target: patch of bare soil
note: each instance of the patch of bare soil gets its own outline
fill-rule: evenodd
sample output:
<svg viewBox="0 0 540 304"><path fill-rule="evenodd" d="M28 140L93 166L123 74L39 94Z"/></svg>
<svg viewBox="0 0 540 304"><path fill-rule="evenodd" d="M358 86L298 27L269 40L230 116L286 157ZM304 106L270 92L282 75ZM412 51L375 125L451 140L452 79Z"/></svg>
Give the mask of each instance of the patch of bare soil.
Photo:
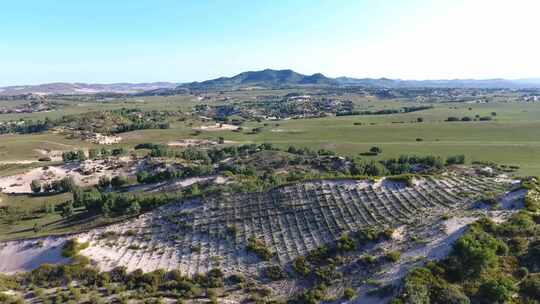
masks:
<svg viewBox="0 0 540 304"><path fill-rule="evenodd" d="M226 178L222 176L209 176L205 177L197 177L181 179L150 184L135 185L130 187L128 190L130 192L140 191L149 192L169 192L178 190L192 185L197 183L210 182L216 184L223 184L227 182Z"/></svg>
<svg viewBox="0 0 540 304"><path fill-rule="evenodd" d="M216 141L201 139L181 139L176 141L171 141L167 143L168 146L183 147L208 146L206 145L216 145L219 143Z"/></svg>
<svg viewBox="0 0 540 304"><path fill-rule="evenodd" d="M216 123L215 125L199 126L201 127L197 128L198 130L205 131L220 131L233 130L237 130L239 127L235 125L225 124Z"/></svg>
<svg viewBox="0 0 540 304"><path fill-rule="evenodd" d="M62 246L66 239L66 237L46 237L41 239L16 241L0 243L0 273L10 274L32 270L45 263L54 264L66 263L70 260L61 255Z"/></svg>
<svg viewBox="0 0 540 304"><path fill-rule="evenodd" d="M35 149L35 150L40 156L40 158L50 158L51 161L61 161L62 159L62 155L64 151L60 150L39 149Z"/></svg>
<svg viewBox="0 0 540 304"><path fill-rule="evenodd" d="M30 183L34 180L38 180L44 183L49 183L53 181L60 180L67 176L72 177L76 184L83 186L91 186L97 184L101 176L107 176L111 177L119 175L125 175L130 176L135 174L136 168L136 164L125 160L105 159L103 160L88 160L78 163L71 163L58 166L45 166L32 169L24 173L0 178L0 191L4 193L31 193Z"/></svg>
<svg viewBox="0 0 540 304"><path fill-rule="evenodd" d="M98 133L94 133L85 140L102 145L110 145L119 143L122 139L123 138L119 136L109 135L105 135Z"/></svg>
<svg viewBox="0 0 540 304"><path fill-rule="evenodd" d="M367 296L367 292L374 287L365 283L366 277L384 285L398 282L411 268L423 265L426 261L444 258L457 238L465 232L467 226L478 218L480 212L490 216L491 210L482 209L468 210L475 201L458 195L465 189L472 191L478 187L493 189L500 186L491 179L463 179L454 176L445 178L426 178L413 186L402 188L389 183L376 188L371 182L351 180L303 182L278 188L266 193L237 194L233 196L206 197L167 205L128 221L75 235L82 242L89 242L90 246L80 253L96 261L101 271L124 265L129 270L177 269L186 274L203 273L214 267L221 267L225 273L242 273L247 276L258 276L262 268L272 265L288 265L295 258L323 245L342 233L370 227L395 227L391 240L367 246L363 251L344 255L347 284L356 288L360 296L352 303L381 303L385 300ZM0 251L0 262L9 255L17 255L20 260L16 265L29 265L2 269L31 269L35 255L12 242L7 242L2 245L11 249ZM391 251L401 252L398 261L371 268L357 264L359 253L380 257ZM262 261L246 250L246 242L251 236L256 237L275 253L271 261ZM291 279L270 284L277 294L288 294L294 289L301 290ZM526 193L513 191L501 196L500 201L520 201ZM442 214L453 214L452 218L441 220ZM508 215L519 209L503 209ZM105 231L114 237L102 238ZM332 203L333 208L322 208ZM37 242L28 240L22 243Z"/></svg>

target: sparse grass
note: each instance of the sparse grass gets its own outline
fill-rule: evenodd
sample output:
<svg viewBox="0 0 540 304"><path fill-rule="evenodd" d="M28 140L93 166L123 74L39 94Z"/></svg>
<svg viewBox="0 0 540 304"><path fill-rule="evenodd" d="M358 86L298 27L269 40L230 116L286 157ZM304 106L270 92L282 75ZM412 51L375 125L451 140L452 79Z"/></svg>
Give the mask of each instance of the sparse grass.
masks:
<svg viewBox="0 0 540 304"><path fill-rule="evenodd" d="M205 139L215 139L220 136L227 140L243 143L252 142L256 143L269 142L281 147L286 147L293 144L317 149L324 148L335 150L340 153L352 155L367 151L373 146L379 147L385 152L380 155L369 157L373 159L396 157L402 154L436 154L444 157L460 154L465 155L468 162L477 161L492 161L500 164L520 166L518 174L529 175L540 175L540 144L537 140L540 136L540 104L492 102L488 104L473 104L445 103L435 104L434 108L420 112L385 115L369 115L319 118L265 122L249 122L244 125L244 132L221 131L217 132L203 132L196 138ZM46 133L27 135L0 135L0 142L10 142L10 145L0 144L0 155L4 160L37 159L36 148L67 149L74 146L87 148L93 144L76 140L69 140L60 135ZM98 109L116 109L122 107L136 107L144 110L180 108L186 110L198 103L188 96L147 97L141 102L130 100L120 100L106 104L90 103L80 106L70 104L65 108L66 114L80 113ZM188 124L201 125L200 121L189 120L185 122L173 122L170 129L162 130L141 130L120 134L124 139L119 146L131 148L136 144L145 142L164 143L181 138L192 138L192 127ZM359 109L380 109L416 105L416 103L397 101L371 101L364 98L352 98ZM487 122L444 122L448 116L488 116L492 111L497 113L495 120ZM59 113L38 113L16 117L43 118L47 116L53 117ZM265 93L263 91L247 93L230 93L239 98L251 97ZM247 134L250 129L263 127L261 132L256 134ZM424 122L416 123L418 116L422 117ZM415 138L423 138L422 142L417 142ZM280 132L272 131L278 127ZM395 124L396 120L404 123Z"/></svg>

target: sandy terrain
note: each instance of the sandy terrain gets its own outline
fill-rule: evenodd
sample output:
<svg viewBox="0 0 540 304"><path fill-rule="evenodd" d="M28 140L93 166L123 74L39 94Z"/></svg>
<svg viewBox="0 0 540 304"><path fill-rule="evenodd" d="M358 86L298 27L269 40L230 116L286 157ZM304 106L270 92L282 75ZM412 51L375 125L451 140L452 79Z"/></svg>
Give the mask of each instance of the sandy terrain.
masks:
<svg viewBox="0 0 540 304"><path fill-rule="evenodd" d="M9 161L0 161L0 165L7 164L29 164L34 163L39 161L36 160L13 160Z"/></svg>
<svg viewBox="0 0 540 304"><path fill-rule="evenodd" d="M340 235L341 231L355 230L362 225L345 228L349 225L360 225L361 219L358 215L348 222L346 214L356 214L355 208L367 205L372 211L362 214L381 222L372 225L384 227L390 224L396 228L392 240L380 243L366 250L375 257L391 250L398 250L403 254L397 263L389 264L373 275L374 279L384 284L399 280L413 267L421 265L427 260L439 259L447 255L454 241L466 231L466 226L475 220L479 211L489 214L487 209L478 209L471 212L459 206L444 208L444 196L456 193L465 187L456 179L430 180L405 189L381 186L376 189L369 182L348 180L309 182L283 187L267 194L239 194L232 198L219 197L202 201L198 199L170 204L140 216L132 220L72 236L91 245L80 253L92 259L102 271L125 265L129 271L140 268L145 271L160 269L178 269L187 275L206 271L219 265L226 273L241 272L247 275L258 275L261 268L276 263L287 264L298 255L303 254ZM0 271L10 272L33 269L40 262L65 262L58 254L58 244L62 242L62 238L42 238L43 248L35 246L37 240L0 243ZM441 200L437 206L426 206L424 210L411 211L414 221L397 225L395 218L381 218L375 212L383 214L387 208L402 212L390 206L412 202L417 206L422 202L426 203ZM262 262L245 250L245 242L252 234L268 244L273 244L276 255L271 262ZM520 201L526 192L514 191L502 196L501 201ZM360 296L355 303L379 303L373 299L365 296L366 290L360 290ZM353 280L365 280L365 270L360 266L352 276ZM115 232L115 237L106 240L100 237L106 231ZM237 234L231 235L226 228L233 223L238 230ZM443 221L439 220L441 215L450 211L454 217ZM309 209L327 213L310 216ZM328 225L337 220L340 230ZM321 204L333 204L335 208L321 208ZM287 292L291 287L283 286L278 292ZM195 180L176 181L187 185ZM511 214L518 209L502 210ZM473 202L455 202L469 206ZM259 211L251 214L252 207ZM424 199L422 195L434 195Z"/></svg>
<svg viewBox="0 0 540 304"><path fill-rule="evenodd" d="M116 136L107 136L97 133L96 132L96 137L92 141L98 144L105 145L117 144L118 143L122 140L122 137Z"/></svg>
<svg viewBox="0 0 540 304"><path fill-rule="evenodd" d="M203 131L219 131L232 130L236 130L240 127L234 125L226 124L221 124L217 123L214 125L202 126L196 129Z"/></svg>
<svg viewBox="0 0 540 304"><path fill-rule="evenodd" d="M61 251L62 245L67 238L65 237L47 237L34 240L14 241L12 242L0 243L0 272L9 274L18 272L27 271L35 268L44 263L54 264L65 263L70 260L61 256Z"/></svg>
<svg viewBox="0 0 540 304"><path fill-rule="evenodd" d="M40 149L36 149L34 150L40 154L40 157L47 157L51 158L51 161L62 161L62 155L64 151L60 150L56 150Z"/></svg>
<svg viewBox="0 0 540 304"><path fill-rule="evenodd" d="M200 139L181 139L176 141L171 141L167 143L168 146L183 147L203 146L204 145L215 145L218 143L215 141Z"/></svg>
<svg viewBox="0 0 540 304"><path fill-rule="evenodd" d="M106 160L87 160L80 163L72 163L59 166L53 166L34 168L24 173L0 178L0 191L4 193L31 193L30 183L34 180L39 180L43 182L50 182L55 180L59 180L67 176L72 177L76 183L82 186L88 186L97 184L101 176L105 175L110 177L122 174L131 175L135 174L134 166L129 165L127 161L113 162Z"/></svg>
<svg viewBox="0 0 540 304"><path fill-rule="evenodd" d="M135 191L153 192L157 192L161 191L166 192L174 191L179 189L184 188L196 183L206 182L210 181L216 184L222 184L226 183L227 179L221 176L210 176L206 177L198 177L183 179L179 179L171 181L166 181L157 183L149 184L136 185L129 187L128 191L132 192Z"/></svg>

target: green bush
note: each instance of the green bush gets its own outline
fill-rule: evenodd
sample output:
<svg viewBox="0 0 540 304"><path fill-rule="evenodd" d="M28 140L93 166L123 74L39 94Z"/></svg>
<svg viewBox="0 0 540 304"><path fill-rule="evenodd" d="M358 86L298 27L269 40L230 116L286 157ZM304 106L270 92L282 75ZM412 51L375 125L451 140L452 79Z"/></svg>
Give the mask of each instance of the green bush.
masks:
<svg viewBox="0 0 540 304"><path fill-rule="evenodd" d="M485 282L480 285L478 296L482 303L507 303L512 296L515 291L515 283L512 279L505 277L495 279L491 279Z"/></svg>
<svg viewBox="0 0 540 304"><path fill-rule="evenodd" d="M342 252L346 252L355 250L356 246L356 241L346 234L343 234L337 241L337 249Z"/></svg>
<svg viewBox="0 0 540 304"><path fill-rule="evenodd" d="M67 257L73 258L77 256L80 251L83 250L89 246L89 244L87 243L80 243L75 239L70 239L65 242L62 248L62 256Z"/></svg>
<svg viewBox="0 0 540 304"><path fill-rule="evenodd" d="M292 265L293 269L299 274L303 276L305 276L309 275L310 271L310 269L309 265L306 260L303 256L298 256L300 257L295 258Z"/></svg>
<svg viewBox="0 0 540 304"><path fill-rule="evenodd" d="M265 261L267 261L271 259L274 254L273 253L269 248L267 248L264 242L255 238L255 237L252 236L248 239L248 243L246 247L247 250L253 252L261 259Z"/></svg>
<svg viewBox="0 0 540 304"><path fill-rule="evenodd" d="M527 298L532 300L535 299L537 300L540 299L540 274L534 274L536 275L532 275L522 282L520 286L520 292Z"/></svg>
<svg viewBox="0 0 540 304"><path fill-rule="evenodd" d="M286 273L280 266L275 265L273 266L269 266L264 269L265 276L269 279L273 281L282 280L287 278L287 274Z"/></svg>
<svg viewBox="0 0 540 304"><path fill-rule="evenodd" d="M351 288L345 288L343 295L344 298L348 300L351 300L355 298L357 294L355 290Z"/></svg>
<svg viewBox="0 0 540 304"><path fill-rule="evenodd" d="M401 257L401 253L398 251L390 251L385 254L385 258L389 261L392 262L396 263L395 262L399 261L400 257Z"/></svg>

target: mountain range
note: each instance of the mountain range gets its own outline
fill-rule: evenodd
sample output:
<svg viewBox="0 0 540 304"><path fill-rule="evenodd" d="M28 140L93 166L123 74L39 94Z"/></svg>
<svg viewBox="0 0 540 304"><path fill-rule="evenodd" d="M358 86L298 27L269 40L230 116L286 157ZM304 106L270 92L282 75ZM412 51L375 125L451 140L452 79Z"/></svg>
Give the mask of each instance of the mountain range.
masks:
<svg viewBox="0 0 540 304"><path fill-rule="evenodd" d="M113 93L144 95L165 95L189 91L212 90L222 90L261 87L262 88L272 88L306 86L337 86L341 87L356 86L371 88L446 88L515 89L540 88L540 79L520 79L516 80L498 79L485 79L481 80L471 79L429 80L407 80L383 78L359 78L343 77L331 78L319 73L308 75L301 74L289 69L279 70L266 69L259 71L246 71L231 77L224 77L198 82L193 82L180 84L168 82L140 83L93 84L79 83L53 83L47 84L0 87L0 95L8 96L28 94L80 94Z"/></svg>
<svg viewBox="0 0 540 304"><path fill-rule="evenodd" d="M509 88L513 89L522 88L540 88L540 79L522 79L518 80L496 79L487 79L483 80L469 79L437 80L407 80L383 78L359 78L343 77L333 78L327 77L320 73L309 75L304 75L291 70L276 70L267 69L260 71L250 71L241 73L232 77L222 77L201 82L194 82L180 85L179 88L200 89L220 89L250 87L281 87L305 85L318 86L358 86L374 88Z"/></svg>
<svg viewBox="0 0 540 304"><path fill-rule="evenodd" d="M163 82L156 82L152 83L124 83L102 84L72 83L52 83L36 85L28 85L14 86L0 87L0 96L10 96L30 94L34 94L51 95L58 94L62 95L77 94L115 93L128 94L140 93L141 92L158 89L173 89L179 85L177 83Z"/></svg>

